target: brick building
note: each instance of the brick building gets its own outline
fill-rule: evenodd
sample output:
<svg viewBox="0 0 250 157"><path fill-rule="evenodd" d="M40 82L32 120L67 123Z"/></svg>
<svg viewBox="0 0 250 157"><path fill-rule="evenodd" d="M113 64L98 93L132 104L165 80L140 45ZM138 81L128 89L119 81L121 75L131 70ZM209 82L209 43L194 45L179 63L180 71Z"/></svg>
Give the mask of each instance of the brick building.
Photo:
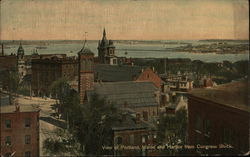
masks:
<svg viewBox="0 0 250 157"><path fill-rule="evenodd" d="M120 121L112 126L113 136L113 148L115 148L113 154L119 156L119 155L132 156L140 156L153 155L153 153L157 150L153 149L143 149L142 146L151 146L155 144L156 142L156 127L153 125L143 120L142 119L140 114L128 111L124 111L122 114Z"/></svg>
<svg viewBox="0 0 250 157"><path fill-rule="evenodd" d="M248 101L248 92L247 88L249 85L246 80L229 83L211 88L203 89L196 89L192 91L188 97L188 104L189 126L189 140L190 144L202 144L213 145L226 144L231 145L234 149L224 149L212 150L208 151L200 150L200 153L209 154L229 154L233 153L238 154L246 153L249 149L249 125L250 107Z"/></svg>
<svg viewBox="0 0 250 157"><path fill-rule="evenodd" d="M12 70L16 69L17 67L17 59L16 55L5 55L4 52L4 47L2 43L2 52L0 56L0 88L5 89L3 90L8 90L9 88L9 71Z"/></svg>
<svg viewBox="0 0 250 157"><path fill-rule="evenodd" d="M39 109L29 105L17 105L1 104L0 116L1 122L1 156L11 156L9 155L18 156L30 157L32 156L36 157L39 156Z"/></svg>
<svg viewBox="0 0 250 157"><path fill-rule="evenodd" d="M78 63L76 58L72 57L60 56L54 56L50 55L49 58L42 56L38 59L32 59L31 63L32 65L32 90L35 96L36 95L40 95L40 96L44 95L48 96L50 95L49 88L52 83L60 78L64 78L69 81L77 79L77 72L78 66L77 68Z"/></svg>
<svg viewBox="0 0 250 157"><path fill-rule="evenodd" d="M85 97L86 92L87 90L91 90L93 88L94 80L94 72L93 67L94 53L92 52L88 49L84 47L83 47L78 54L78 74L78 90L80 97L80 103L82 104Z"/></svg>

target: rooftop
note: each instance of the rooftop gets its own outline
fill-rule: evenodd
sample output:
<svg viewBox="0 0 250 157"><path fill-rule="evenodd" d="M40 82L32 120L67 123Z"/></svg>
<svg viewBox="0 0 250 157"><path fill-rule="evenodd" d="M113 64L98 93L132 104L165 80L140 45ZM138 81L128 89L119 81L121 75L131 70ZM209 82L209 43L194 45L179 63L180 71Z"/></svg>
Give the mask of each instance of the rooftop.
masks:
<svg viewBox="0 0 250 157"><path fill-rule="evenodd" d="M221 104L225 105L242 110L249 112L250 112L250 105L248 102L248 88L249 84L247 80L242 80L244 81L236 81L229 83L221 85L216 86L211 88L200 88L194 89L189 93L194 96Z"/></svg>
<svg viewBox="0 0 250 157"><path fill-rule="evenodd" d="M120 122L118 122L114 124L113 123L112 130L116 131L131 130L136 130L149 129L151 128L152 130L155 126L154 125L144 121L140 118L140 120L138 123L136 120L136 114L134 113L130 113L126 112L128 113L123 113L122 118L121 120L120 118Z"/></svg>
<svg viewBox="0 0 250 157"><path fill-rule="evenodd" d="M35 105L20 105L20 110L18 111L23 112L38 112L40 109ZM1 108L0 113L15 113L16 111L16 106L14 105L2 105Z"/></svg>
<svg viewBox="0 0 250 157"><path fill-rule="evenodd" d="M155 106L159 105L158 104L156 100L155 92L159 91L158 90L154 85L152 82L138 82L128 81L124 82L114 82L98 83L94 84L94 90L92 91L87 91L88 97L94 92L101 96L101 97L105 97L108 101L115 103L117 105L124 105L125 103L130 107L154 106Z"/></svg>
<svg viewBox="0 0 250 157"><path fill-rule="evenodd" d="M84 47L77 53L79 54L92 55L94 55L94 53L89 49Z"/></svg>
<svg viewBox="0 0 250 157"><path fill-rule="evenodd" d="M124 81L131 81L140 74L143 67L137 66L119 65L98 64L97 64L96 64L94 68L95 76L96 74L96 79L101 80L105 82L109 82Z"/></svg>

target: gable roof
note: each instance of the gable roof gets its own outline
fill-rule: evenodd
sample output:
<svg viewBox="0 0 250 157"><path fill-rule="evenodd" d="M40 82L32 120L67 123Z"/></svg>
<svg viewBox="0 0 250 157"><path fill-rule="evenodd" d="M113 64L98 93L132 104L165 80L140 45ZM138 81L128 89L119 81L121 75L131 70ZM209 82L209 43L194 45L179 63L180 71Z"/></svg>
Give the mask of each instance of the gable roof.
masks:
<svg viewBox="0 0 250 157"><path fill-rule="evenodd" d="M109 82L126 81L133 81L135 77L136 77L141 73L141 69L144 67L137 66L119 65L98 64L96 64L94 68L94 70L95 76L97 80L101 80L105 82Z"/></svg>
<svg viewBox="0 0 250 157"><path fill-rule="evenodd" d="M127 81L125 82L114 82L98 83L94 84L94 90L90 91L87 91L87 96L90 97L94 92L100 96L106 98L106 100L110 102L115 103L115 105L121 106L125 104L126 102L128 107L135 107L154 106L158 106L158 104L156 100L155 92L159 91L158 90L154 85L152 82L139 82Z"/></svg>

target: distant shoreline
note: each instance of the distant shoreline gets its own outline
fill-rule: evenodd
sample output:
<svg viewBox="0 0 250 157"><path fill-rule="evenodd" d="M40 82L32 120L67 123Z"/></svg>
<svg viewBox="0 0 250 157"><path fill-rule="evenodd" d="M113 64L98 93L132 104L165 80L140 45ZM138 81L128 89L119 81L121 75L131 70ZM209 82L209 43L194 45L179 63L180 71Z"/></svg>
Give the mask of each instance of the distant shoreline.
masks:
<svg viewBox="0 0 250 157"><path fill-rule="evenodd" d="M150 44L186 44L194 42L237 42L242 43L249 42L249 40L232 40L226 39L228 40L210 39L212 40L112 40L116 43L133 44L143 44L141 43ZM20 43L20 42L24 45L41 44L41 45L48 44L57 44L76 43L84 43L84 40L1 40L1 43L8 45L15 45ZM97 42L100 40L89 40L86 42L93 43Z"/></svg>

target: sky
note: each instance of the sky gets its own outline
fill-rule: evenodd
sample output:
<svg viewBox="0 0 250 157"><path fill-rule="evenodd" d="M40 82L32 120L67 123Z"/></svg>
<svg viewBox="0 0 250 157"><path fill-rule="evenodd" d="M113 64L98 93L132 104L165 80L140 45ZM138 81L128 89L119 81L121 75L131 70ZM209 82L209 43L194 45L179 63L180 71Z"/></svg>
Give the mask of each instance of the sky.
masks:
<svg viewBox="0 0 250 157"><path fill-rule="evenodd" d="M118 0L27 0L0 0L1 8L0 20L1 22L0 34L1 40L84 40L86 31L87 40L96 40L101 39L104 26L107 33L107 38L115 40L188 40L211 39L249 39L249 9L247 0Z"/></svg>

